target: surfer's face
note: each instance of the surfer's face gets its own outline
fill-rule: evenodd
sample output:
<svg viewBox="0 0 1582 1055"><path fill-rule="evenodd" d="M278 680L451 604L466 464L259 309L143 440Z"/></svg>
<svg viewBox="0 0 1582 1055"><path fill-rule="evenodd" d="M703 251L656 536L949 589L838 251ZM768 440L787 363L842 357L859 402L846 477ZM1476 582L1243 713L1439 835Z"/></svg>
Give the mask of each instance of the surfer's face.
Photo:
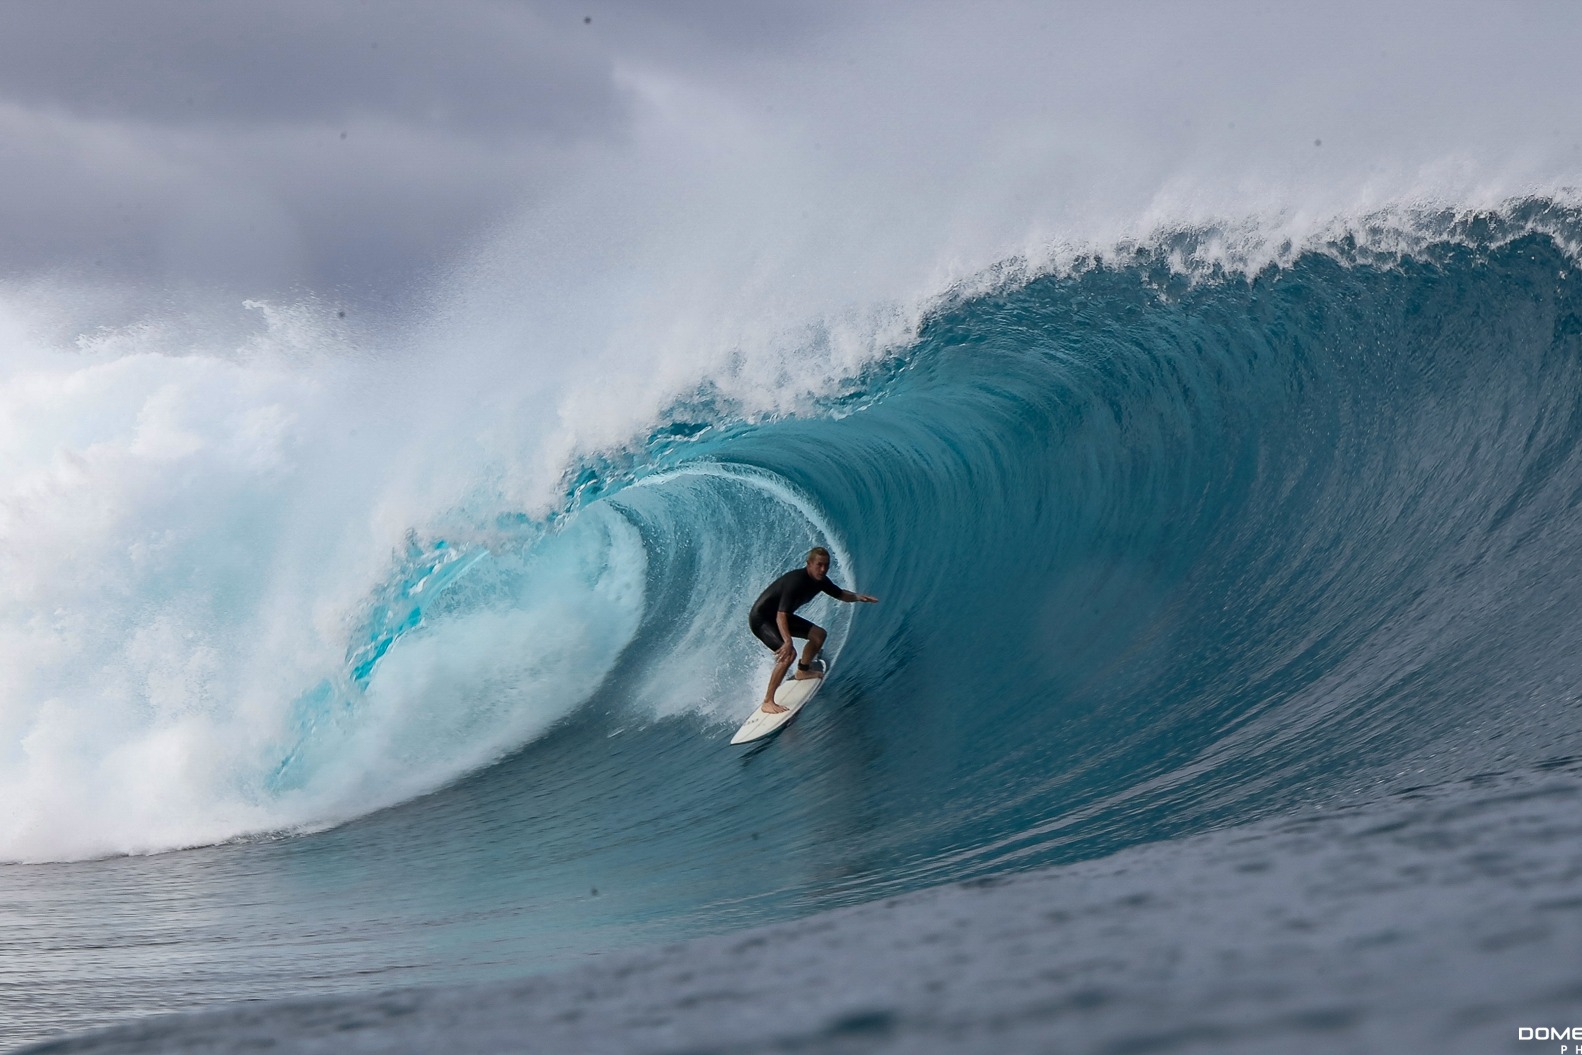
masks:
<svg viewBox="0 0 1582 1055"><path fill-rule="evenodd" d="M822 580L825 576L829 567L829 559L816 556L809 559L807 563L807 570L810 575L817 580Z"/></svg>

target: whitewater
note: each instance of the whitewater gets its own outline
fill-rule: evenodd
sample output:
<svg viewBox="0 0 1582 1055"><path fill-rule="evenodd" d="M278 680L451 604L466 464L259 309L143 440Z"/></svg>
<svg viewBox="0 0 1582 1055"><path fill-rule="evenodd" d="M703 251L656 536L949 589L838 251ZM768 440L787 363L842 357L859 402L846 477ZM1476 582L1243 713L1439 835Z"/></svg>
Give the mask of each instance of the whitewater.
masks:
<svg viewBox="0 0 1582 1055"><path fill-rule="evenodd" d="M1349 48L1334 19L1254 17L1231 4L1203 26L1162 14L1122 53L1054 43L1020 7L932 16L852 40L758 75L750 98L635 60L614 74L642 105L633 136L452 260L418 301L380 318L344 311L330 294L172 300L55 275L6 280L0 307L0 1050L220 1052L270 1040L304 1051L500 1050L531 1028L556 1050L1520 1050L1518 1028L1556 1025L1577 1006L1576 799L1582 788L1582 519L1582 200L1576 193L1567 36L1466 6L1457 25L1379 15L1369 45L1407 58L1312 100L1317 75L1272 46L1300 32ZM744 751L726 741L760 694L772 658L746 630L746 604L815 544L833 551L832 579L882 603L807 608L830 633L831 684L783 735ZM776 1018L707 1010L776 994L788 971L803 994ZM1229 105L1262 84L1287 103L1278 120ZM1166 60L1184 37L1200 43L1193 74ZM1492 83L1517 57L1549 78ZM1084 118L1039 116L1057 88ZM1244 17L1242 55L1211 33ZM1390 90L1406 115L1355 108ZM868 108L838 119L857 77Z"/></svg>

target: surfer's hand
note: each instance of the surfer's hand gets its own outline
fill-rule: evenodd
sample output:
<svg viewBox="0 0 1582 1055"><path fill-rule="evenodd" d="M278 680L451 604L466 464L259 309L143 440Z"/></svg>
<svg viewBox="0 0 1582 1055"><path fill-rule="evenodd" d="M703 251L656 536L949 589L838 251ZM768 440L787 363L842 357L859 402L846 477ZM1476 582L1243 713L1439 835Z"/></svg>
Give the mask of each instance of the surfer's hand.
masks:
<svg viewBox="0 0 1582 1055"><path fill-rule="evenodd" d="M869 603L877 603L878 598L873 596L860 594L855 598L857 602Z"/></svg>
<svg viewBox="0 0 1582 1055"><path fill-rule="evenodd" d="M780 647L776 658L788 660L794 658L796 651L793 644L788 641Z"/></svg>

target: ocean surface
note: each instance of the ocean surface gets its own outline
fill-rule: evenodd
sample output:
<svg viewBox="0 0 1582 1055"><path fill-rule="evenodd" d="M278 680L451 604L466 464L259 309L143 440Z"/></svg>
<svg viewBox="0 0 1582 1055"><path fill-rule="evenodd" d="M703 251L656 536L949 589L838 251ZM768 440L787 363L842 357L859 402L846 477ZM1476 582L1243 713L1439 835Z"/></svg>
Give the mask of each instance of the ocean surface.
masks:
<svg viewBox="0 0 1582 1055"><path fill-rule="evenodd" d="M1542 196L1487 210L1441 208L1358 217L1249 266L1226 256L1227 231L1197 226L976 277L935 298L908 333L782 406L743 397L743 372L701 378L635 437L556 462L548 501L516 500L502 468L449 439L468 400L385 379L368 356L320 362L278 336L297 321L272 317L268 352L172 355L145 331L35 360L5 377L4 590L0 654L8 666L0 733L0 1050L130 1018L228 1003L521 979L641 948L796 919L953 883L1091 862L1150 844L1193 847L1208 833L1394 801L1427 787L1447 838L1490 773L1575 783L1582 727L1582 280L1575 267L1582 212ZM833 580L881 598L876 606L817 600L803 613L830 628L830 684L782 736L743 750L726 741L760 696L772 657L746 630L747 603L816 543L834 551ZM838 334L812 331L754 385L795 386L798 346L825 364ZM1531 802L1532 840L1547 839L1575 798L1558 792ZM1333 913L1362 912L1384 894L1362 882L1328 898ZM356 475L383 455L403 466L398 487ZM1476 944L1434 949L1478 970Z"/></svg>

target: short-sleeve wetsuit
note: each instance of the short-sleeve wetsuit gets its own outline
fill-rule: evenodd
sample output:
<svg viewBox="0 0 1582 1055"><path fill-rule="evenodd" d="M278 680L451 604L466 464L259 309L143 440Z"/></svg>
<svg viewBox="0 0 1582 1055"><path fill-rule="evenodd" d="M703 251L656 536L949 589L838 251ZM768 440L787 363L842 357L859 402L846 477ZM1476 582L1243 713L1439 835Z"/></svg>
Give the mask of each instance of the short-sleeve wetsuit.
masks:
<svg viewBox="0 0 1582 1055"><path fill-rule="evenodd" d="M814 624L793 613L820 592L839 598L845 592L828 578L816 579L803 567L790 571L778 578L763 591L752 605L749 616L749 623L753 633L772 651L778 651L783 644L777 623L777 613L783 611L788 613L788 626L793 637L806 638Z"/></svg>

